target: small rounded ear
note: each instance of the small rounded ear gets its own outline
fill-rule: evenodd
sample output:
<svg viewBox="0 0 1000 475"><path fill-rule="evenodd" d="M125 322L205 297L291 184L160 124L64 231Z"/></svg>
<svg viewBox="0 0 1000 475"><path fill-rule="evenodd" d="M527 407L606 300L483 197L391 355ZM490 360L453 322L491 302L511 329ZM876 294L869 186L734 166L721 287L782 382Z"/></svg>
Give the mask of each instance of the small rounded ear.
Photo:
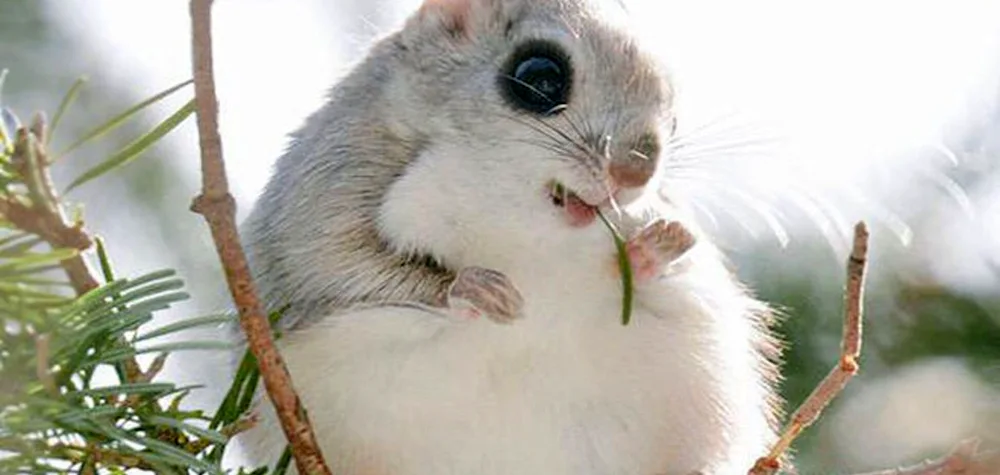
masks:
<svg viewBox="0 0 1000 475"><path fill-rule="evenodd" d="M454 38L467 38L469 34L472 4L475 0L425 0L417 13L418 18L426 24L435 23L446 32Z"/></svg>
<svg viewBox="0 0 1000 475"><path fill-rule="evenodd" d="M423 25L439 29L455 39L471 39L480 28L487 27L503 15L503 0L425 0L416 15L416 20Z"/></svg>

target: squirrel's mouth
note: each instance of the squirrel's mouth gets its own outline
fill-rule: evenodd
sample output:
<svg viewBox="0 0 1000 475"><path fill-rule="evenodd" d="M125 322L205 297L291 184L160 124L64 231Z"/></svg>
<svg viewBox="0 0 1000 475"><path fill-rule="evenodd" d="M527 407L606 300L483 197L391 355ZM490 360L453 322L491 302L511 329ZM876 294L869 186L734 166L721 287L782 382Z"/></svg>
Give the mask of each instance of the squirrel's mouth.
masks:
<svg viewBox="0 0 1000 475"><path fill-rule="evenodd" d="M548 187L549 197L553 205L563 210L568 223L572 226L577 227L582 227L590 224L595 220L597 212L597 206L589 204L582 199L574 192L562 184L554 180L549 183Z"/></svg>

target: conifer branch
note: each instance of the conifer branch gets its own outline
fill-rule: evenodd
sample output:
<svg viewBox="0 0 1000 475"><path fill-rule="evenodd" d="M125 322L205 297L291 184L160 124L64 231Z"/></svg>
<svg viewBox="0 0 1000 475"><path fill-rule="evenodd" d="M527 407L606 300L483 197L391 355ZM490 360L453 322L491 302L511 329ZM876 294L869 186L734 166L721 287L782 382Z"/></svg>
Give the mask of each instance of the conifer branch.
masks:
<svg viewBox="0 0 1000 475"><path fill-rule="evenodd" d="M211 31L211 14L212 0L191 0L193 63L203 187L202 193L193 200L192 211L203 215L209 226L222 263L229 288L239 313L241 326L247 337L249 348L257 360L266 390L275 408L285 434L288 439L300 474L327 475L331 473L324 461L317 441L281 356L275 347L267 315L256 291L240 241L235 221L235 201L229 192L221 143L218 131L218 109L214 85Z"/></svg>
<svg viewBox="0 0 1000 475"><path fill-rule="evenodd" d="M218 459L209 455L219 453L232 436L250 426L250 418L236 419L218 430L201 427L211 419L200 411L183 409L179 406L191 389L166 382L153 382L171 351L224 347L210 342L149 343L151 339L218 321L205 317L141 332L140 328L154 319L154 314L187 297L171 270L156 272L131 279L114 277L107 256L77 217L70 218L49 174L53 162L46 146L49 133L44 116L39 113L26 128L9 109L0 108L0 221L5 229L0 235L0 265L4 270L0 315L0 439L0 473L77 473L85 475L139 469L161 473L222 474ZM100 283L85 259L92 247L97 247L105 284ZM155 351L160 353L143 372L135 355ZM63 269L68 279L54 279L42 274ZM99 370L114 369L118 379L110 381ZM143 150L137 144L126 147L134 157ZM77 297L69 298L61 287L70 286ZM143 148L155 140L142 138ZM42 246L52 248L47 252L35 248Z"/></svg>
<svg viewBox="0 0 1000 475"><path fill-rule="evenodd" d="M90 248L94 241L83 231L81 222L70 223L66 218L53 184L49 170L50 161L45 146L47 134L47 126L43 115L37 114L29 130L22 128L16 132L11 164L24 180L29 200L22 200L12 194L0 199L0 215L9 221L16 227L39 236L54 248L74 249L81 252ZM60 262L78 296L99 286L83 256L78 254Z"/></svg>
<svg viewBox="0 0 1000 475"><path fill-rule="evenodd" d="M85 232L81 221L70 222L52 180L50 170L51 161L47 152L48 130L45 116L40 113L35 115L29 128L20 128L16 133L10 163L22 180L26 191L26 198L13 193L4 194L0 199L0 217L7 220L17 228L34 234L46 242L54 249L74 249L77 253L59 262L78 297L100 286L82 252L92 248L94 240ZM129 382L135 382L143 373L135 357L128 357L122 364Z"/></svg>

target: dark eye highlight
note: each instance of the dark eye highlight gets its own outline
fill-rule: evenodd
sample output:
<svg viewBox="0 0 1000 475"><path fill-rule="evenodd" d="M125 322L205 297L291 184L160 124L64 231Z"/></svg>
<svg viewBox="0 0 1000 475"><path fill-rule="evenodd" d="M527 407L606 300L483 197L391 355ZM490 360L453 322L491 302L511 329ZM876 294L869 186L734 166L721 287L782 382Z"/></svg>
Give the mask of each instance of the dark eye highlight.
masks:
<svg viewBox="0 0 1000 475"><path fill-rule="evenodd" d="M572 68L568 57L561 48L554 44L542 41L531 41L519 46L507 61L498 81L502 95L513 108L541 115L557 114L567 102L572 82Z"/></svg>

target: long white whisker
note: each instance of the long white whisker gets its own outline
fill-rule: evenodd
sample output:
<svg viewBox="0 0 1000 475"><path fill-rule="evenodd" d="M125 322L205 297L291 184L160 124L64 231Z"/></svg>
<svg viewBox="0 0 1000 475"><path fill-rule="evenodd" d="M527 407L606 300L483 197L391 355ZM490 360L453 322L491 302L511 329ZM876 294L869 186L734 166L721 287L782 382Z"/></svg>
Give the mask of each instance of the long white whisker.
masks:
<svg viewBox="0 0 1000 475"><path fill-rule="evenodd" d="M953 168L959 166L960 161L957 155L949 148L944 144L940 142L935 142L931 144L931 147L941 153Z"/></svg>
<svg viewBox="0 0 1000 475"><path fill-rule="evenodd" d="M942 173L937 173L922 171L919 174L930 181L947 194L967 217L972 218L975 216L975 208L971 200L968 195L962 187L950 177Z"/></svg>
<svg viewBox="0 0 1000 475"><path fill-rule="evenodd" d="M762 219L771 231L781 246L786 247L790 241L789 233L781 222L782 217L779 211L762 200L758 199L747 193L731 187L727 187L715 177L710 175L689 174L683 178L692 179L710 185L719 193L728 195L736 199L736 202L748 208Z"/></svg>
<svg viewBox="0 0 1000 475"><path fill-rule="evenodd" d="M761 137L759 138L752 138L722 142L713 142L702 144L693 145L687 144L664 147L664 151L673 154L685 156L692 153L704 154L719 150L746 148L754 148L781 143L782 139L775 137Z"/></svg>
<svg viewBox="0 0 1000 475"><path fill-rule="evenodd" d="M843 191L847 198L851 199L855 203L861 205L866 212L878 217L878 223L886 227L899 241L901 245L908 246L912 239L913 231L898 214L879 204L878 201L863 196L861 192L854 187L850 187Z"/></svg>
<svg viewBox="0 0 1000 475"><path fill-rule="evenodd" d="M750 122L742 124L736 121L734 126L733 120L728 120L736 117L736 114L730 114L717 120L709 121L690 129L679 129L664 142L664 147L673 144L680 144L688 142L701 141L714 136L719 136L728 137L745 133L756 134Z"/></svg>
<svg viewBox="0 0 1000 475"><path fill-rule="evenodd" d="M715 214L707 207L701 204L696 200L693 201L688 204L694 208L695 212L706 217L711 225L713 230L717 232L720 228L719 222Z"/></svg>

